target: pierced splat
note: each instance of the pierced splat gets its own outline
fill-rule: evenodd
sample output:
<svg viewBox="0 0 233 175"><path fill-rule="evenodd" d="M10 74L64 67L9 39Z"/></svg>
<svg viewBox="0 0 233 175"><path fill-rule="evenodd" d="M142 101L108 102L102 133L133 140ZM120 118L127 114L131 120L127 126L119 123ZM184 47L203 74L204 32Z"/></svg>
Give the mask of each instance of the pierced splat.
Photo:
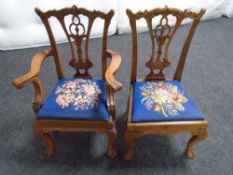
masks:
<svg viewBox="0 0 233 175"><path fill-rule="evenodd" d="M147 10L134 13L131 10L127 9L127 14L129 18L132 32L132 42L133 46L132 51L132 58L133 60L132 65L131 80L131 84L137 80L137 30L136 21L142 18L146 21L149 32L151 43L151 54L148 62L145 64L150 70L149 74L144 78L147 80L165 80L165 76L163 72L164 69L170 66L170 62L168 58L168 53L169 47L174 35L182 22L186 18L192 19L192 26L187 34L187 38L184 43L180 56L178 64L174 75L174 79L179 80L181 79L184 64L187 54L192 38L194 32L201 18L205 12L205 10L202 10L198 13L194 13L186 10L182 11L177 9L165 7L166 8L158 8L148 11ZM175 23L174 27L170 28L169 21L170 17L175 18ZM157 26L153 27L152 22L154 18L159 18L159 22Z"/></svg>
<svg viewBox="0 0 233 175"><path fill-rule="evenodd" d="M89 40L89 37L90 31L87 35L86 32L85 27L81 22L80 17L77 15L73 15L71 24L69 26L69 37L71 37L74 41L77 47L77 50L78 60L75 59L75 54L72 54L72 57L70 63L71 67L75 68L76 70L76 75L75 73L74 77L82 77L84 76L86 77L90 77L92 76L88 73L88 69L92 67L93 64L92 63L89 59L88 54L88 52L85 53L85 62L82 55L82 47L83 39L86 39L86 47L88 47L87 36ZM71 42L69 46L73 47ZM73 48L72 47L72 52L74 52ZM88 26L88 28L90 27L92 26Z"/></svg>
<svg viewBox="0 0 233 175"><path fill-rule="evenodd" d="M163 47L165 43L166 45L167 40L170 38L171 28L168 24L168 19L167 14L166 16L162 16L161 20L160 18L160 23L156 26L154 30L150 36L151 36L152 46L153 51L152 51L150 60L146 63L146 66L150 68L150 72L147 76L146 79L164 79L163 69L169 66L170 64L170 63L167 57L167 54L165 54L165 57L161 57L163 56ZM155 40L158 46L157 51L156 57L154 52L155 48ZM157 73L155 73L155 69L159 70L159 72ZM151 31L153 30L151 29L150 29Z"/></svg>

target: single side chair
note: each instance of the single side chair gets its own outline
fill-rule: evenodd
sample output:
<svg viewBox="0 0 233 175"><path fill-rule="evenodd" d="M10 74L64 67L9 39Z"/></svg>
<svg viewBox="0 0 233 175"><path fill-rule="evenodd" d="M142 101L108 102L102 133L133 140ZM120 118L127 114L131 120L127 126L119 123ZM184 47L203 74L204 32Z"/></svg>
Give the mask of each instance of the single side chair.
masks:
<svg viewBox="0 0 233 175"><path fill-rule="evenodd" d="M195 13L188 11L182 11L175 9L166 7L164 8L158 8L148 11L134 13L128 9L127 14L130 22L132 33L132 56L131 79L130 94L128 108L125 134L124 135L124 141L127 146L126 151L124 156L124 160L132 160L133 144L134 139L146 135L165 135L183 133L190 133L192 136L187 145L185 153L188 158L194 158L195 154L192 147L199 141L207 137L208 122L205 120L203 115L182 87L180 82L190 44L196 28L205 12L205 10L201 10L199 13ZM137 32L136 21L143 18L146 22L148 27L151 44L151 54L148 60L145 64L150 70L143 80L137 80L137 61L138 57L137 53L138 49L137 42ZM168 50L173 37L182 22L186 17L193 21L191 27L187 33L187 37L184 43L174 75L172 80L166 79L163 70L171 64L168 58ZM159 18L159 24L153 28L152 21L153 18ZM172 29L169 25L169 19L176 19L175 25Z"/></svg>
<svg viewBox="0 0 233 175"><path fill-rule="evenodd" d="M50 133L55 131L62 132L98 132L107 134L108 138L108 156L112 158L117 155L113 143L117 135L115 124L115 104L114 93L118 91L122 88L122 84L114 78L114 74L120 66L121 60L120 55L107 49L107 37L109 25L114 14L113 9L107 13L99 11L90 11L83 8L79 8L73 6L70 8L66 8L59 10L54 10L43 12L38 9L34 9L41 19L47 31L51 46L51 50L41 52L37 54L32 58L31 69L28 73L14 80L13 85L19 89L29 82L33 84L35 89L35 100L33 104L33 108L36 114L35 127L35 135L46 141L47 147L46 152L48 156L54 154L54 145ZM102 52L102 80L92 78L88 71L93 65L89 57L89 42L92 25L96 19L101 19L103 23ZM64 75L59 54L56 43L49 20L51 17L55 17L59 22L67 38L70 50L71 59L69 65L76 70L73 78L68 78ZM40 77L40 68L43 61L49 57L54 60L58 79L57 83L45 102L44 91ZM88 21L86 27L81 20L84 15ZM70 23L67 24L65 17L70 17ZM111 62L108 67L107 58L111 58Z"/></svg>

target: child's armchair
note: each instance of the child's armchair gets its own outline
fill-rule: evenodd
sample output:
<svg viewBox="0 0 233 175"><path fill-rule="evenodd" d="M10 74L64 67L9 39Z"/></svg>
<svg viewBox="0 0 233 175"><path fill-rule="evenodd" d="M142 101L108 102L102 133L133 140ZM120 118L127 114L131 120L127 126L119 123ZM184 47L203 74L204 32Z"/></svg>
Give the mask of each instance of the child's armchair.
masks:
<svg viewBox="0 0 233 175"><path fill-rule="evenodd" d="M51 51L43 51L35 55L32 60L31 69L28 73L18 78L13 81L14 86L19 89L23 87L27 82L33 83L36 92L33 107L36 114L35 129L35 134L43 139L47 144L47 148L46 152L48 156L54 154L54 145L50 133L54 131L67 132L99 132L107 134L108 138L108 155L113 158L117 153L113 146L113 142L117 135L115 125L115 102L114 93L118 91L122 88L122 84L114 78L114 74L119 68L121 61L120 55L107 49L107 35L109 25L114 14L113 9L108 13L104 13L100 11L91 11L73 6L74 7L57 10L53 10L45 12L36 9L36 12L40 17L46 28L51 44ZM101 18L104 22L102 42L102 80L92 78L88 71L93 65L89 56L89 39L92 25L96 18ZM49 17L55 17L60 23L69 43L71 56L70 65L76 72L73 78L65 78L61 63L61 59L57 49L57 44L50 26ZM42 83L39 76L42 62L50 56L54 59L58 80L56 85L46 100ZM81 16L85 16L88 20L87 24L82 23ZM111 63L107 68L107 57L111 58ZM67 21L64 17L68 17L71 22L68 26Z"/></svg>

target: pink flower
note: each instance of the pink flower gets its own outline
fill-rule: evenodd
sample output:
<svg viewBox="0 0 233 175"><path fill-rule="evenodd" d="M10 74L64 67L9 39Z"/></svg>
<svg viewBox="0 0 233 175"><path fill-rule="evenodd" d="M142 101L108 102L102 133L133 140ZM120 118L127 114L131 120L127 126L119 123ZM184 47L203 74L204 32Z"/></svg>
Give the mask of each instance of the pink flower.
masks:
<svg viewBox="0 0 233 175"><path fill-rule="evenodd" d="M56 102L61 106L63 107L61 108L64 108L68 106L70 102L70 100L68 96L62 95L58 95L56 99Z"/></svg>
<svg viewBox="0 0 233 175"><path fill-rule="evenodd" d="M83 88L85 93L89 96L94 94L95 92L95 88L91 85L85 85Z"/></svg>
<svg viewBox="0 0 233 175"><path fill-rule="evenodd" d="M69 81L70 82L66 82L63 86L65 86L63 87L67 89L70 88L75 88L76 84L75 86L75 82Z"/></svg>
<svg viewBox="0 0 233 175"><path fill-rule="evenodd" d="M86 106L86 102L87 102L85 98L85 97L80 96L76 98L74 104L76 107L77 108L84 108Z"/></svg>
<svg viewBox="0 0 233 175"><path fill-rule="evenodd" d="M178 103L180 103L182 100L182 96L181 96L178 94L172 96L172 100Z"/></svg>
<svg viewBox="0 0 233 175"><path fill-rule="evenodd" d="M154 106L154 110L158 112L159 111L160 111L159 105L155 104Z"/></svg>
<svg viewBox="0 0 233 175"><path fill-rule="evenodd" d="M165 87L159 87L158 90L159 91L164 95L168 95L168 93L169 93L167 88Z"/></svg>

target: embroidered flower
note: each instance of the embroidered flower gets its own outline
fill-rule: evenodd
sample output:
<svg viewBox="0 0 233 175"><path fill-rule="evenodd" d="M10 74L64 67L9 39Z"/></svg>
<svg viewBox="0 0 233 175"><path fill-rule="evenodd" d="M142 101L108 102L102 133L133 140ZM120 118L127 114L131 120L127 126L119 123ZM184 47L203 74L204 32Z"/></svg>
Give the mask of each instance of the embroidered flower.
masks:
<svg viewBox="0 0 233 175"><path fill-rule="evenodd" d="M187 102L189 100L180 92L179 92L178 88L170 83L161 81L159 82L148 82L140 88L142 97L141 103L145 105L145 107L149 110L153 110L157 112L161 112L165 117L178 115L179 110L180 111L184 111L185 109L183 105L183 104Z"/></svg>
<svg viewBox="0 0 233 175"><path fill-rule="evenodd" d="M68 106L69 106L69 104L71 101L69 97L69 96L61 94L57 96L56 101L62 108L64 108Z"/></svg>
<svg viewBox="0 0 233 175"><path fill-rule="evenodd" d="M94 87L92 86L94 85L84 85L83 88L84 92L88 95L93 95L96 91Z"/></svg>
<svg viewBox="0 0 233 175"><path fill-rule="evenodd" d="M57 104L63 108L73 105L75 109L76 110L80 109L82 110L95 107L97 104L99 96L102 92L101 91L96 83L97 82L92 82L91 80L81 79L78 79L74 80L67 81L61 86L57 87L55 94L56 94L56 100Z"/></svg>
<svg viewBox="0 0 233 175"><path fill-rule="evenodd" d="M88 99L84 96L79 96L75 98L74 103L75 109L83 109L88 108Z"/></svg>

